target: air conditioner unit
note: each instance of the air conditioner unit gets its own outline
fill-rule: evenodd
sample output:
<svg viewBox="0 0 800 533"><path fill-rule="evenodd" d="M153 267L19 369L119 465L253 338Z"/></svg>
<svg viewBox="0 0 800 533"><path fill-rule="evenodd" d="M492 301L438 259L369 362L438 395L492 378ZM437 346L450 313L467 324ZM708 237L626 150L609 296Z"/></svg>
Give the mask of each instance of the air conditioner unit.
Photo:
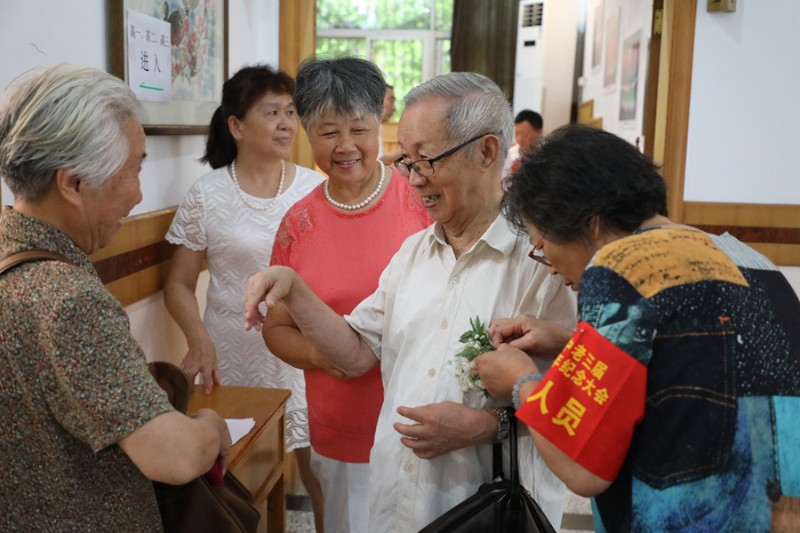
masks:
<svg viewBox="0 0 800 533"><path fill-rule="evenodd" d="M544 0L521 0L519 7L519 18L518 22L513 109L515 114L524 109L530 109L542 113L544 63L543 30Z"/></svg>

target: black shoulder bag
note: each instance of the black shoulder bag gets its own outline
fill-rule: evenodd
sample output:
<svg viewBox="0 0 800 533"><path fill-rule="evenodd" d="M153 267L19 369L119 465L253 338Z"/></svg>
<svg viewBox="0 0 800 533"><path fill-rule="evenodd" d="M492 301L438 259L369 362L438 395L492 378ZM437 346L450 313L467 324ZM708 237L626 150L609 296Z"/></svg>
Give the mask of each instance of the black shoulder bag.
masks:
<svg viewBox="0 0 800 533"><path fill-rule="evenodd" d="M502 443L494 443L493 448L493 481L481 485L476 493L451 509L421 530L420 533L555 533L554 529L538 505L527 490L520 484L517 459L517 422L510 411L512 421L510 425L510 471L508 479L503 474Z"/></svg>

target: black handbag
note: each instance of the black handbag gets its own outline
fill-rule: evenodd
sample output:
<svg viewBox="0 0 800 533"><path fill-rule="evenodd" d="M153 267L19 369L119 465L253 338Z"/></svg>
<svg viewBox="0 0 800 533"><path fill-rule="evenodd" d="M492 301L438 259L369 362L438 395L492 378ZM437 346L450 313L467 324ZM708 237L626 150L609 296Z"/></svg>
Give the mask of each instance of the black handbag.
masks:
<svg viewBox="0 0 800 533"><path fill-rule="evenodd" d="M212 483L207 473L183 485L171 485L157 482L153 483L165 533L248 533L256 531L260 518L260 513L252 503L252 496L248 489L230 472L226 472L222 479L222 484ZM166 362L152 362L147 366L159 385L167 392L170 401L177 410L185 413L187 407L190 388L188 378L178 367Z"/></svg>
<svg viewBox="0 0 800 533"><path fill-rule="evenodd" d="M554 529L538 505L527 490L520 484L517 459L517 434L516 421L512 415L510 427L510 471L508 479L504 476L502 458L502 443L494 443L493 448L493 481L481 485L476 493L445 513L422 529L419 533L486 533L490 532L503 533L555 533Z"/></svg>

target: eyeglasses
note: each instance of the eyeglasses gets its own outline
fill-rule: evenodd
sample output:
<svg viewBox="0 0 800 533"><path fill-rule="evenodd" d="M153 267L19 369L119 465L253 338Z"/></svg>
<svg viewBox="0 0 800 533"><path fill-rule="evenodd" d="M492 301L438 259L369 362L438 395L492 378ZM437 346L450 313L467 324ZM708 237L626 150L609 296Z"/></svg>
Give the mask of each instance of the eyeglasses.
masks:
<svg viewBox="0 0 800 533"><path fill-rule="evenodd" d="M422 159L411 162L406 162L404 157L399 158L394 162L394 166L404 177L409 177L412 170L419 176L426 178L430 177L435 172L433 164L453 154L473 142L487 135L499 135L495 133L484 133L470 139L459 145L451 149L446 151L435 157L430 159Z"/></svg>
<svg viewBox="0 0 800 533"><path fill-rule="evenodd" d="M533 260L547 267L552 267L552 263L548 261L544 255L543 250L543 238L540 238L529 253L528 256Z"/></svg>

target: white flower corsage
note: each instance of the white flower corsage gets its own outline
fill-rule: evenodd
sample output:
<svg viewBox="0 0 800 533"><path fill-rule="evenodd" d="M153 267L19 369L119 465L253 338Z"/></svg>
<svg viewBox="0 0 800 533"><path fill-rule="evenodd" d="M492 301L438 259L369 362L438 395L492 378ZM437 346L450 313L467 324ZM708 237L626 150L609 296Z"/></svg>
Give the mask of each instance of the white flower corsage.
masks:
<svg viewBox="0 0 800 533"><path fill-rule="evenodd" d="M489 397L489 392L483 387L480 376L471 373L475 366L474 360L479 354L494 350L485 326L477 315L474 320L470 319L471 328L462 334L459 340L464 344L462 350L455 354L455 358L450 362L454 365L455 376L464 392L475 391L481 391L485 397Z"/></svg>

